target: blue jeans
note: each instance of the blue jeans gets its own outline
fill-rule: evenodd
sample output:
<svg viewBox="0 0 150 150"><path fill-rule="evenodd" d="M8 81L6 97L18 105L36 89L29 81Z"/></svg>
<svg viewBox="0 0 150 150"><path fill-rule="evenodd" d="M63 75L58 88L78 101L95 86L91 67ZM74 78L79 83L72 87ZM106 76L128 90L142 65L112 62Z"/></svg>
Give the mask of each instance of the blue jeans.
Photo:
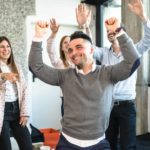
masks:
<svg viewBox="0 0 150 150"><path fill-rule="evenodd" d="M118 145L118 137L120 137L119 140L120 138L119 142L120 150L135 150L136 148L136 116L135 105L133 101L126 101L128 102L117 104L119 105L114 105L112 110L111 113L110 117L109 126L106 132L106 137L110 144L111 149L114 150L118 150L117 143Z"/></svg>
<svg viewBox="0 0 150 150"><path fill-rule="evenodd" d="M22 127L19 123L19 110L18 101L12 103L11 102L7 102L5 105L5 111L3 124L1 133L0 134L0 150L11 150L12 148L11 149L10 134L10 130L12 131L13 135L17 142L19 147L19 150L32 150L32 142L30 134L28 129L25 125L25 127Z"/></svg>
<svg viewBox="0 0 150 150"><path fill-rule="evenodd" d="M92 146L86 147L82 148L84 147L80 147L70 143L70 142L67 141L63 135L61 135L59 141L57 145L56 150L110 150L110 147L108 141L105 139L101 141L97 144Z"/></svg>

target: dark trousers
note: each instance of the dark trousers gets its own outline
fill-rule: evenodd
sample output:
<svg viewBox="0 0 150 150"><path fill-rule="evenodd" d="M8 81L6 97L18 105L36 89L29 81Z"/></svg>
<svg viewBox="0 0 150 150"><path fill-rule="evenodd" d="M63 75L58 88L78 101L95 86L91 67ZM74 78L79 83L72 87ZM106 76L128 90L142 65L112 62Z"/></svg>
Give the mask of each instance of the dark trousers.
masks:
<svg viewBox="0 0 150 150"><path fill-rule="evenodd" d="M135 105L133 101L126 101L128 102L117 104L119 105L114 105L113 109L112 109L110 117L109 126L106 132L106 137L110 144L111 149L114 150L118 150L117 144L118 142L118 136L119 138L120 136L119 141L120 150L135 150L136 148L136 116Z"/></svg>
<svg viewBox="0 0 150 150"><path fill-rule="evenodd" d="M86 147L83 148L70 143L70 142L67 141L63 135L61 135L57 146L56 149L57 150L110 150L110 147L108 141L106 140L105 139L98 143L98 144L91 146L84 148Z"/></svg>
<svg viewBox="0 0 150 150"><path fill-rule="evenodd" d="M0 150L11 150L10 134L10 130L12 131L13 135L17 142L20 150L32 150L32 142L31 137L29 131L27 127L22 127L19 123L19 112L18 101L16 102L11 103L7 102L5 105L5 112L3 125L2 130L0 134Z"/></svg>

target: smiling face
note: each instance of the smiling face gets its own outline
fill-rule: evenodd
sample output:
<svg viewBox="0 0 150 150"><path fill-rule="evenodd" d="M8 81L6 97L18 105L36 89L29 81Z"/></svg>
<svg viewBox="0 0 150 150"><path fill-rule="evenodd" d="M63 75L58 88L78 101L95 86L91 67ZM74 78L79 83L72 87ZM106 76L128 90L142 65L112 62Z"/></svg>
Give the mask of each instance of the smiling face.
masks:
<svg viewBox="0 0 150 150"><path fill-rule="evenodd" d="M116 36L115 33L114 33L111 31L107 30L107 37L110 43L112 43L116 40Z"/></svg>
<svg viewBox="0 0 150 150"><path fill-rule="evenodd" d="M70 41L68 51L68 57L72 62L74 64L80 69L82 69L86 64L91 63L91 61L93 58L93 49L91 43L86 40L85 40L81 38L76 38L78 39L73 39L75 40Z"/></svg>
<svg viewBox="0 0 150 150"><path fill-rule="evenodd" d="M0 60L4 62L4 63L8 63L7 62L10 57L11 53L11 48L9 44L6 40L4 40L0 42Z"/></svg>
<svg viewBox="0 0 150 150"><path fill-rule="evenodd" d="M67 52L68 51L69 41L70 43L70 38L71 37L67 36L63 39L62 43L61 48L62 51Z"/></svg>

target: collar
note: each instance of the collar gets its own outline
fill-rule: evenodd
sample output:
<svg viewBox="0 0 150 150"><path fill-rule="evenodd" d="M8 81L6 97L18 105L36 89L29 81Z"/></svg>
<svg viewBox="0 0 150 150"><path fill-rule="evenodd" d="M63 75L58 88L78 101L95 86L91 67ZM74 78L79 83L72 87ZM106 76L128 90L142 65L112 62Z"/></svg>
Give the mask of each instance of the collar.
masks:
<svg viewBox="0 0 150 150"><path fill-rule="evenodd" d="M112 54L118 57L122 56L121 50L118 54L115 53L112 47L110 47L109 50L111 53L114 53Z"/></svg>
<svg viewBox="0 0 150 150"><path fill-rule="evenodd" d="M92 66L91 70L90 70L85 74L82 69L78 69L77 66L75 66L76 72L81 74L85 75L91 72L94 72L96 69L96 62L94 60Z"/></svg>
<svg viewBox="0 0 150 150"><path fill-rule="evenodd" d="M0 66L4 66L3 67L8 65L2 61L0 61Z"/></svg>

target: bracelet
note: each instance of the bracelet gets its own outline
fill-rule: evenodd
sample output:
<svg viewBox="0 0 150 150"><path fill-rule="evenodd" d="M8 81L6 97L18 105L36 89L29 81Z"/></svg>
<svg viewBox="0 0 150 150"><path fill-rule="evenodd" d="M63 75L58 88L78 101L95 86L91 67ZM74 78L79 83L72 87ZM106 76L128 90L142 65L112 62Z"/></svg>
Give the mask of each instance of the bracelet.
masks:
<svg viewBox="0 0 150 150"><path fill-rule="evenodd" d="M85 29L90 27L86 24L83 25L78 27L81 29Z"/></svg>
<svg viewBox="0 0 150 150"><path fill-rule="evenodd" d="M119 33L121 30L122 29L124 28L121 26L119 27L115 30L115 33Z"/></svg>

